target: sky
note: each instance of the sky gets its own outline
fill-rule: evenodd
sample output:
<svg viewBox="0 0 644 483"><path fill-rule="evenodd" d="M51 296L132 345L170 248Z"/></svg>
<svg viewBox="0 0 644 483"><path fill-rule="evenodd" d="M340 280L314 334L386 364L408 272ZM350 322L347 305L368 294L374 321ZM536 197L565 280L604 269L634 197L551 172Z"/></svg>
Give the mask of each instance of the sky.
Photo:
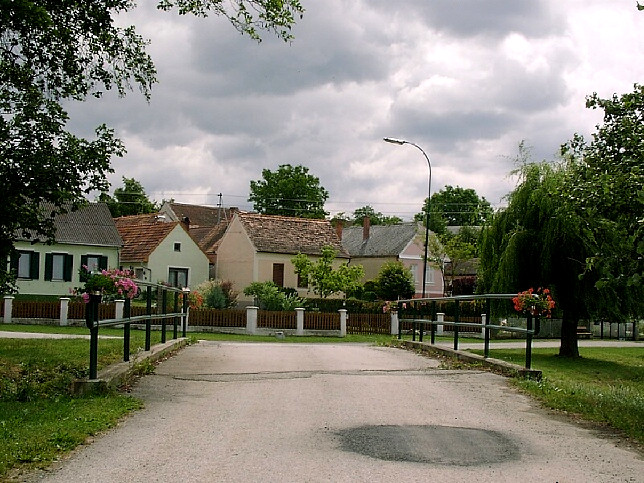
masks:
<svg viewBox="0 0 644 483"><path fill-rule="evenodd" d="M138 179L151 199L216 206L221 201L223 206L253 210L248 200L250 180L261 180L264 168L274 171L282 164L304 165L330 194L324 208L332 215L370 205L378 212L408 220L420 211L430 188L428 162L416 146L384 143L383 137L401 138L417 145L430 157L432 194L447 185L473 189L498 209L506 203L504 197L517 185L512 175L522 140L535 161L556 161L560 146L578 132L588 139L601 119L601 112L585 109L585 97L595 92L604 98L633 91L634 84L644 82L644 13L637 10L635 0L343 0L300 0L306 12L293 29L294 41L286 43L265 32L261 44L239 34L223 17L200 19L155 10L153 1L143 2L133 11L117 19L121 25L134 24L139 34L150 40L149 50L159 74L149 102L136 90L121 98L112 95L66 106L71 118L68 128L79 135L91 137L95 127L105 122L125 144L128 154L113 161L112 189L122 186L122 177Z"/></svg>

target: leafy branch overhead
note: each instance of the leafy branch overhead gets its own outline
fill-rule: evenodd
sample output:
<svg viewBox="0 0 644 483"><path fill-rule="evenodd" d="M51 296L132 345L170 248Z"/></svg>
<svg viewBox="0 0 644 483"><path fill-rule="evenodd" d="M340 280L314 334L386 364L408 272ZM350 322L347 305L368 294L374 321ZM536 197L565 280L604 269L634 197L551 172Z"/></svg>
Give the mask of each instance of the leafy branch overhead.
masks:
<svg viewBox="0 0 644 483"><path fill-rule="evenodd" d="M124 155L125 147L108 126L98 126L92 139L81 138L66 130L69 115L63 106L70 101L83 101L89 96L101 97L105 91L114 90L121 96L136 88L149 100L157 74L152 58L147 52L149 41L137 34L134 26L120 26L115 23L116 16L135 9L136 4L130 0L94 0L90 2L71 0L66 2L4 1L0 10L0 159L0 176L3 180L3 202L0 207L0 259L7 259L14 249L14 241L22 235L51 240L54 236L52 218L66 209L74 209L85 202L85 196L92 191L106 192L108 188L107 175L112 172L111 157ZM298 0L161 0L156 5L162 10L176 9L181 15L192 14L202 17L212 14L227 18L238 31L259 40L261 31L268 31L287 41L292 39L291 27L304 11ZM12 292L15 277L3 267L0 271L0 293Z"/></svg>

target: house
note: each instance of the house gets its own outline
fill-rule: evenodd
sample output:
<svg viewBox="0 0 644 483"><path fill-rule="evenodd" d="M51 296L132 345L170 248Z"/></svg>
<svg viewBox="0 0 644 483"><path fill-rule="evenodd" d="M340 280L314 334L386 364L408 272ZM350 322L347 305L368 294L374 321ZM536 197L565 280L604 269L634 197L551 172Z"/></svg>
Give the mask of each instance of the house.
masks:
<svg viewBox="0 0 644 483"><path fill-rule="evenodd" d="M188 204L165 201L159 211L159 215L164 216L166 221L181 221L187 224L191 236L197 243L208 257L210 262L210 278L216 278L217 248L234 214L240 210L234 206L230 208Z"/></svg>
<svg viewBox="0 0 644 483"><path fill-rule="evenodd" d="M217 256L217 279L232 281L239 293L253 282L274 281L278 286L295 288L302 297L309 296L308 286L298 278L291 260L298 252L307 255L314 260L321 254L321 249L325 246L332 246L337 252L338 263L349 261L349 255L344 249L338 236L328 220L298 218L239 212L234 215L219 245ZM243 303L253 301L250 297L240 296L239 301Z"/></svg>
<svg viewBox="0 0 644 483"><path fill-rule="evenodd" d="M102 203L91 203L77 210L55 216L54 221L55 230L54 244L47 244L36 239L20 236L15 243L16 254L10 261L11 268L17 272L17 286L19 294L52 295L68 296L71 289L82 286L79 270L82 266L86 266L91 270L114 268L119 265L119 251L122 245L122 241L106 204ZM45 204L42 209L53 209L52 206Z"/></svg>
<svg viewBox="0 0 644 483"><path fill-rule="evenodd" d="M157 283L162 282L177 287L188 287L192 288L209 279L209 259L189 233L186 225L178 221L168 221L158 214L147 214L122 217L115 219L116 226L123 241L123 246L120 257L120 264L123 269L128 268L134 270L137 278Z"/></svg>
<svg viewBox="0 0 644 483"><path fill-rule="evenodd" d="M423 292L422 287L424 258L424 238L419 236L418 225L414 223L393 225L377 225L371 226L369 218L365 216L363 226L354 226L345 228L339 227L342 235L342 245L351 257L351 263L360 264L364 267L365 273L364 280L372 280L376 278L381 268L386 262L399 261L409 268L413 276L416 290L416 297L421 297ZM425 297L443 297L444 282L440 268L428 261L425 292Z"/></svg>

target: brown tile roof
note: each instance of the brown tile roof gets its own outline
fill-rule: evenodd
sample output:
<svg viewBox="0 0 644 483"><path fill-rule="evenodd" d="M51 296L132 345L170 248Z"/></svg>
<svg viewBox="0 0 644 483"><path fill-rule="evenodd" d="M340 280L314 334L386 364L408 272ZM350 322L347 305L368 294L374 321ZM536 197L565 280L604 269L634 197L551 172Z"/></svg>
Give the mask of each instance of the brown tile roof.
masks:
<svg viewBox="0 0 644 483"><path fill-rule="evenodd" d="M156 220L154 214L151 215L135 215L122 217L115 219L117 229L124 242L120 258L124 262L147 262L149 256L180 222L165 222Z"/></svg>
<svg viewBox="0 0 644 483"><path fill-rule="evenodd" d="M216 260L216 253L222 238L225 233L228 223L223 223L223 222L218 225L213 227L208 227L190 228L189 233L208 257L210 261L214 263Z"/></svg>
<svg viewBox="0 0 644 483"><path fill-rule="evenodd" d="M239 212L237 215L256 249L261 252L292 254L302 253L308 255L319 255L323 246L329 245L338 251L338 257L349 258L348 254L342 246L336 232L328 220L308 219Z"/></svg>

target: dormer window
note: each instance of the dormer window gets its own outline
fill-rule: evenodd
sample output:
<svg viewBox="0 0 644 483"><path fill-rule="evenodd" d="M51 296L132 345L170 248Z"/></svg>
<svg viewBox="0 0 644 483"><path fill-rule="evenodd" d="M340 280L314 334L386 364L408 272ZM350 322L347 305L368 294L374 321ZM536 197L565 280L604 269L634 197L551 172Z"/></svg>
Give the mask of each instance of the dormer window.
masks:
<svg viewBox="0 0 644 483"><path fill-rule="evenodd" d="M174 245L174 251L177 252L181 252L181 243L179 242L175 242Z"/></svg>

